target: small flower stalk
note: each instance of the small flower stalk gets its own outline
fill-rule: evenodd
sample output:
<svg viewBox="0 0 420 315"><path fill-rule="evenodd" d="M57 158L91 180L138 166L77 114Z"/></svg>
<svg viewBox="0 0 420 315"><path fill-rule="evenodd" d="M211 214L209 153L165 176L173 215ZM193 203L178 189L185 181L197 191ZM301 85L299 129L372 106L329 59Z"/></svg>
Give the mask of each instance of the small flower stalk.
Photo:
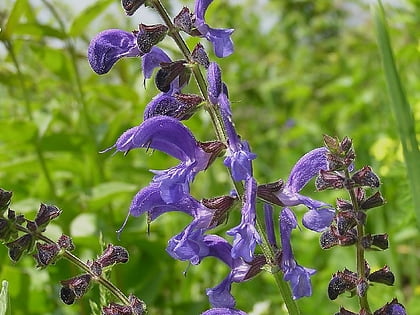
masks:
<svg viewBox="0 0 420 315"><path fill-rule="evenodd" d="M67 259L85 272L70 279L61 281L60 300L69 306L82 298L95 283L105 286L120 302L125 304L120 307L131 311L126 314L144 315L147 311L144 302L133 295L127 297L102 275L104 269L109 269L119 263L127 263L129 259L128 251L122 247L109 244L103 252L96 260L84 262L71 253L75 248L72 239L66 235L62 234L56 242L43 235L51 221L59 217L62 211L53 205L41 204L34 220L30 220L12 210L9 207L13 193L0 189L0 207L1 211L0 222L0 240L8 249L9 258L16 263L25 255L32 255L36 262L37 269L44 269L53 265L60 259ZM116 312L119 308L115 306L120 304L112 302L110 308L113 312L109 312L105 306L102 314L125 314Z"/></svg>
<svg viewBox="0 0 420 315"><path fill-rule="evenodd" d="M329 249L335 246L354 246L356 250L356 271L345 269L334 274L328 285L328 295L331 300L335 300L340 295L346 292L350 292L359 299L360 311L356 314L341 307L338 315L355 314L375 315L382 314L406 314L404 307L395 299L380 309L372 312L368 300L368 289L374 283L392 286L395 280L394 275L388 266L372 271L364 255L365 250L375 250L379 251L389 249L388 234L377 234L373 235L365 232L365 227L370 209L382 206L385 202L380 192L376 191L380 186L380 180L370 166L365 166L358 170L354 170L356 156L353 150L351 140L347 137L340 141L336 138L324 135L324 144L328 151L326 155L329 169L320 171L315 183L318 190L333 189L343 189L347 191L351 200L337 199L336 213L329 227L321 234L320 244L323 249Z"/></svg>

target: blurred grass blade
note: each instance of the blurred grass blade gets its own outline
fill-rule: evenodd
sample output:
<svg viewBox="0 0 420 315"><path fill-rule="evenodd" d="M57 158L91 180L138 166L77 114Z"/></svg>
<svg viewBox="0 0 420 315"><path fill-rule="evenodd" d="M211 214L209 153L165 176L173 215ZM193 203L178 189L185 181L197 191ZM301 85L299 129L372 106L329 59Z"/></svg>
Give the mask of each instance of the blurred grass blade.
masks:
<svg viewBox="0 0 420 315"><path fill-rule="evenodd" d="M0 34L0 40L5 40L10 39L11 35L14 31L15 27L18 25L20 18L23 14L25 12L25 8L27 4L27 0L17 0L14 4L14 5L7 20L7 22L4 28Z"/></svg>
<svg viewBox="0 0 420 315"><path fill-rule="evenodd" d="M100 0L102 1L97 1L88 7L83 11L82 11L80 15L75 18L70 28L69 34L75 37L79 36L84 33L89 24L97 17L105 11L111 3L116 2L113 0Z"/></svg>
<svg viewBox="0 0 420 315"><path fill-rule="evenodd" d="M0 294L0 315L11 315L10 306L8 308L9 303L8 288L8 282L6 281L2 281L2 286Z"/></svg>
<svg viewBox="0 0 420 315"><path fill-rule="evenodd" d="M390 42L384 10L380 0L378 0L378 4L372 7L372 10L379 50L381 55L382 63L392 110L394 114L399 135L403 150L413 201L417 219L418 226L420 227L420 153L415 131L415 123L413 113L405 95L396 66Z"/></svg>

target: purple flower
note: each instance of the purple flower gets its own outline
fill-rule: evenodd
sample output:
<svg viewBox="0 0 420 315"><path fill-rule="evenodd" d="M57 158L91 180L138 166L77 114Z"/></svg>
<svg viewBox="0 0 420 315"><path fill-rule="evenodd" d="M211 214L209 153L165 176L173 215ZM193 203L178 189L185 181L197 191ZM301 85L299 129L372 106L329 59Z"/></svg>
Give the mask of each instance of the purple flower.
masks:
<svg viewBox="0 0 420 315"><path fill-rule="evenodd" d="M331 223L335 213L332 207L324 202L318 201L302 195L299 193L303 188L314 176L318 174L320 170L328 170L328 165L326 155L327 149L323 147L312 150L303 156L302 156L292 169L288 179L284 187L274 194L281 202L283 206L294 206L302 204L308 207L310 209L305 214L302 220L303 225L309 229L319 232L328 227Z"/></svg>
<svg viewBox="0 0 420 315"><path fill-rule="evenodd" d="M206 311L201 314L202 315L247 315L247 313L243 312L243 311L231 308L213 308L211 309Z"/></svg>
<svg viewBox="0 0 420 315"><path fill-rule="evenodd" d="M221 150L209 153L203 150L188 128L174 118L166 116L155 116L146 120L139 125L128 130L120 136L115 145L104 151L104 152L114 148L118 151L127 153L134 148L138 148L155 149L164 152L181 161L179 165L163 171L153 171L156 175L152 181L159 185L161 197L168 203L176 201L189 193L189 183L192 182L198 172L206 169L213 159L215 155L219 154Z"/></svg>
<svg viewBox="0 0 420 315"><path fill-rule="evenodd" d="M253 254L257 243L261 243L261 239L255 227L256 213L255 205L256 203L256 193L257 185L255 179L250 176L246 181L245 187L246 191L245 192L243 206L241 212L242 216L241 223L236 227L231 229L226 233L229 235L234 236L234 240L231 254L233 258L242 257L246 262L250 262L253 258Z"/></svg>
<svg viewBox="0 0 420 315"><path fill-rule="evenodd" d="M252 265L245 262L240 258L232 258L231 254L232 250L232 246L224 239L216 235L206 235L204 238L204 242L208 248L209 251L206 257L216 257L230 267L231 270L227 277L219 284L213 288L206 290L212 307L217 308L221 308L234 309L235 305L235 300L230 292L232 283L235 282L239 283L249 279L248 274L252 266Z"/></svg>
<svg viewBox="0 0 420 315"><path fill-rule="evenodd" d="M142 57L142 66L145 78L150 78L153 72L154 68L158 67L162 62L170 62L171 60L164 51L157 47L153 47L150 52L145 54L140 51L137 44L137 37L133 32L129 32L117 29L108 29L97 34L91 41L88 48L88 60L92 69L98 74L106 74L118 60L124 57Z"/></svg>
<svg viewBox="0 0 420 315"><path fill-rule="evenodd" d="M91 41L88 48L88 59L91 66L94 71L99 74L106 74L118 60L123 57L137 57L141 55L140 51L137 46L137 41L136 37L132 32L128 32L117 29L111 29L100 32Z"/></svg>
<svg viewBox="0 0 420 315"><path fill-rule="evenodd" d="M290 282L294 300L306 296L311 296L312 292L310 277L312 275L316 272L315 270L303 267L298 264L294 258L290 241L291 235L291 231L296 228L297 224L296 218L293 212L288 208L284 208L280 215L280 221L281 243L282 247L281 268L284 274L284 279Z"/></svg>
<svg viewBox="0 0 420 315"><path fill-rule="evenodd" d="M207 72L208 90L209 100L215 105L219 104L221 109L221 113L227 134L229 154L224 160L224 164L231 170L233 179L236 181L246 180L250 176L252 176L252 161L256 158L255 154L251 152L249 145L246 141L242 141L236 131L233 123L229 100L227 94L227 89L221 79L221 70L217 63L211 61Z"/></svg>
<svg viewBox="0 0 420 315"><path fill-rule="evenodd" d="M233 53L233 43L230 37L234 30L232 29L221 29L211 28L205 21L204 15L208 7L212 2L214 0L197 0L195 4L195 21L194 25L201 34L204 37L213 44L214 51L217 57L221 58L226 57Z"/></svg>

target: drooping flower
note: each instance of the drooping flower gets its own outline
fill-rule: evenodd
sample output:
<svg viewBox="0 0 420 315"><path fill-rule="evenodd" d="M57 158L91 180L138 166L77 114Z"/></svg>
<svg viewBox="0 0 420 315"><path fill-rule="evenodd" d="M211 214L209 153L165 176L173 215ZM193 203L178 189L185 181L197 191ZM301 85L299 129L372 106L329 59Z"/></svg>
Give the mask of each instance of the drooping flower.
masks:
<svg viewBox="0 0 420 315"><path fill-rule="evenodd" d="M142 55L137 46L136 37L133 33L117 29L108 29L97 34L91 41L88 48L88 60L93 70L98 74L106 74L120 58L127 57L137 57Z"/></svg>
<svg viewBox="0 0 420 315"><path fill-rule="evenodd" d="M213 0L197 0L195 4L195 20L194 25L199 32L200 32L202 37L204 37L213 44L214 51L216 56L220 58L228 56L234 52L233 43L231 37L232 32L233 34L234 29L223 29L211 28L206 22L204 17L207 9Z"/></svg>
<svg viewBox="0 0 420 315"><path fill-rule="evenodd" d="M138 126L131 128L122 134L113 146L104 151L107 151L114 148L118 151L127 153L131 150L137 148L155 149L163 152L181 161L180 164L169 169L160 171L152 171L156 174L153 181L159 185L161 197L168 203L176 201L189 193L189 185L193 180L198 172L205 170L224 147L220 142L204 143L199 142L195 139L190 130L176 119L168 116L155 116L144 121Z"/></svg>
<svg viewBox="0 0 420 315"><path fill-rule="evenodd" d="M241 222L239 225L231 229L226 233L229 235L234 236L234 240L231 254L233 258L241 257L247 262L251 262L254 256L254 251L257 243L261 243L261 239L255 227L256 215L256 195L257 185L255 179L252 177L248 177L245 184L245 192L243 206L241 212L242 217Z"/></svg>
<svg viewBox="0 0 420 315"><path fill-rule="evenodd" d="M223 163L231 170L233 179L236 181L246 180L250 176L252 176L252 161L256 158L255 154L251 152L249 145L246 141L242 141L236 131L232 120L232 116L228 96L227 88L221 80L221 70L217 63L211 61L207 72L208 90L209 100L215 105L220 105L221 113L228 139L228 147L229 153Z"/></svg>
<svg viewBox="0 0 420 315"><path fill-rule="evenodd" d="M147 53L140 50L137 43L136 31L132 32L129 32L118 29L108 29L97 34L90 42L87 55L90 66L97 74L106 74L118 60L125 57L142 57L142 66L145 78L150 78L155 68L159 66L163 62L170 62L171 60L164 51L154 45Z"/></svg>
<svg viewBox="0 0 420 315"><path fill-rule="evenodd" d="M312 290L310 278L316 271L299 265L295 260L291 246L290 239L292 230L296 228L297 224L296 218L294 214L290 209L286 207L281 211L280 218L280 227L281 237L282 253L280 266L284 274L284 279L290 282L294 300L306 296L311 296Z"/></svg>
<svg viewBox="0 0 420 315"><path fill-rule="evenodd" d="M233 258L231 255L232 247L226 240L219 236L215 235L204 235L204 243L208 248L208 253L205 257L214 257L220 260L230 267L231 270L225 279L219 284L213 288L207 289L207 293L210 302L213 308L217 308L234 310L235 304L235 299L230 293L232 282L243 282L248 280L260 272L262 267L265 263L265 259L260 259L259 257L248 263L241 258Z"/></svg>
<svg viewBox="0 0 420 315"><path fill-rule="evenodd" d="M299 193L310 180L322 170L328 170L328 165L326 155L327 149L323 147L310 151L300 158L291 171L288 180L284 185L279 182L278 185L271 185L276 188L274 190L266 189L270 184L264 187L260 186L258 190L259 197L265 193L272 194L270 201L282 206L288 206L304 205L309 208L303 217L302 222L304 226L311 230L319 232L327 228L332 222L335 212L332 206L323 202L315 200L309 197L299 194Z"/></svg>

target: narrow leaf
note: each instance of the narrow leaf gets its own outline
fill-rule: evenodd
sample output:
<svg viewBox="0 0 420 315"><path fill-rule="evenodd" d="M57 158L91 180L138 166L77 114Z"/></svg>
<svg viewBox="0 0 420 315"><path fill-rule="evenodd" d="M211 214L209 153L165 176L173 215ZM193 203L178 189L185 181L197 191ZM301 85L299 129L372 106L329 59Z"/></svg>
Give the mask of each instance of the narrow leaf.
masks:
<svg viewBox="0 0 420 315"><path fill-rule="evenodd" d="M70 28L69 35L76 37L81 35L92 21L104 11L110 4L114 2L114 0L100 0L102 1L97 1L92 5L88 7L79 14L74 20Z"/></svg>
<svg viewBox="0 0 420 315"><path fill-rule="evenodd" d="M18 25L20 18L23 14L25 12L25 8L27 4L27 0L17 0L14 4L14 5L8 18L4 28L0 34L0 40L10 39L11 35L14 31L15 27Z"/></svg>
<svg viewBox="0 0 420 315"><path fill-rule="evenodd" d="M416 138L414 115L405 95L404 91L395 62L389 37L387 24L384 9L380 0L378 0L378 4L372 8L378 45L381 56L384 73L391 105L403 150L404 158L407 168L409 184L411 188L412 196L418 224L420 226L420 158L419 145Z"/></svg>

